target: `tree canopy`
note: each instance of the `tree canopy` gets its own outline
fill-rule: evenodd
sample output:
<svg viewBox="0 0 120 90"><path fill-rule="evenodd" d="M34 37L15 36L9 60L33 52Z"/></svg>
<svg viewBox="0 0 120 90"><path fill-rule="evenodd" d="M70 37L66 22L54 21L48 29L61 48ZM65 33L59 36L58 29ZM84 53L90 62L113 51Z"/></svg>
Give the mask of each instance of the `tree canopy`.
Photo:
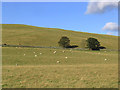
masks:
<svg viewBox="0 0 120 90"><path fill-rule="evenodd" d="M66 47L70 46L70 41L68 37L64 36L62 37L61 38L59 42L58 41L59 46L63 47L64 48L68 48Z"/></svg>
<svg viewBox="0 0 120 90"><path fill-rule="evenodd" d="M87 41L87 47L92 50L100 50L99 46L100 48L100 42L95 38L89 38L85 41Z"/></svg>

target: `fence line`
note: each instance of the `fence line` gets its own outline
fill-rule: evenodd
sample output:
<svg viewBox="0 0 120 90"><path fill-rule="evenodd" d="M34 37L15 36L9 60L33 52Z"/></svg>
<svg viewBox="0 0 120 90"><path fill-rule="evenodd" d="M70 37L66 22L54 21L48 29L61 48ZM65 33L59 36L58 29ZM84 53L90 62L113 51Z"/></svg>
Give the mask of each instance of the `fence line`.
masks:
<svg viewBox="0 0 120 90"><path fill-rule="evenodd" d="M21 45L3 45L5 44L1 45L0 46L5 47L21 47L34 48L49 48L58 49L62 49L64 48L58 47L51 47L39 46L33 46ZM82 50L89 50L85 48L65 48L65 49L69 49ZM120 51L120 50L111 49L107 49L105 50L114 51Z"/></svg>

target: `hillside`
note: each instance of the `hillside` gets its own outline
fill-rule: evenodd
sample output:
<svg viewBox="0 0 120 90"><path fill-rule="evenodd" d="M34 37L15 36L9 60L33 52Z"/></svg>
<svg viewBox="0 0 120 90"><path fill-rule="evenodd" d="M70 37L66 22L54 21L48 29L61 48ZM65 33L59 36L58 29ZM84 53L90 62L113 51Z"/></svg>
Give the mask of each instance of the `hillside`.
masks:
<svg viewBox="0 0 120 90"><path fill-rule="evenodd" d="M58 46L58 42L59 40L62 36L66 36L70 38L71 42L71 44L78 45L80 49L81 48L84 48L84 44L86 39L89 37L93 37L98 39L101 43L101 45L107 47L109 49L117 49L118 45L118 38L117 36L107 35L97 34L81 32L72 31L68 30L53 28L47 28L31 26L27 25L15 24L3 24L2 27L2 43L17 45L22 44L20 45L41 46Z"/></svg>

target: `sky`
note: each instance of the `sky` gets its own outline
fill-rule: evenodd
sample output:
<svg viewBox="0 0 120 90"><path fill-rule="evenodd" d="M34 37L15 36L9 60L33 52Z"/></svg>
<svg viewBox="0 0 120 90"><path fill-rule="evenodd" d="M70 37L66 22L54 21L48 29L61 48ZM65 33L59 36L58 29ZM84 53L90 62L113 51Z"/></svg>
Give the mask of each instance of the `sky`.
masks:
<svg viewBox="0 0 120 90"><path fill-rule="evenodd" d="M5 24L23 24L41 27L55 28L59 28L67 30L71 30L83 32L95 33L102 34L117 35L118 29L118 8L117 3L109 2L100 3L98 2L3 2L2 5L2 23Z"/></svg>

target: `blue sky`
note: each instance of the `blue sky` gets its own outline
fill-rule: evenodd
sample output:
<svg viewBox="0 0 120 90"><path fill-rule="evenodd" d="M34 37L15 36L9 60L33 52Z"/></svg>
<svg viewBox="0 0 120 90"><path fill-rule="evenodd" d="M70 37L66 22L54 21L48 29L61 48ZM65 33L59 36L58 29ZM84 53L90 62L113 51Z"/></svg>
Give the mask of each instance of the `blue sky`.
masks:
<svg viewBox="0 0 120 90"><path fill-rule="evenodd" d="M106 31L101 29L108 23L111 22L118 23L118 12L116 8L112 9L113 10L109 9L104 12L96 12L96 14L94 8L95 9L96 7L92 8L92 10L94 10L94 12L89 10L89 12L91 12L92 13L86 14L87 8L89 4L88 2L6 2L2 3L2 23L5 24L23 24L36 26L43 27L56 28L60 28L68 30L72 30L84 32L95 33L104 34L108 34L117 35L117 33L116 31L109 28L110 27L105 27ZM109 30L106 29L111 29Z"/></svg>

